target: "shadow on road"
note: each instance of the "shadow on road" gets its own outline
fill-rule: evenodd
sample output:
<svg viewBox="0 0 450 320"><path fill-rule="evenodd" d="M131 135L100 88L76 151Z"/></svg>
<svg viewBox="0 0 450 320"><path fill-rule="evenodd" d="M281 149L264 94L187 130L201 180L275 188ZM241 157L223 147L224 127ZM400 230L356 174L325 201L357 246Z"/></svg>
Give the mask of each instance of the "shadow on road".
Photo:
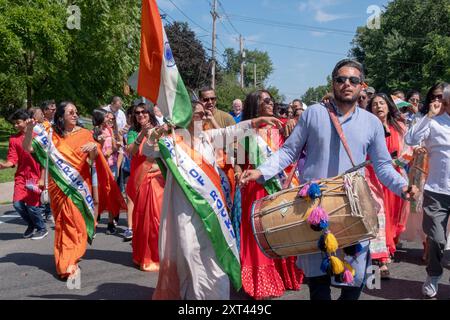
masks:
<svg viewBox="0 0 450 320"><path fill-rule="evenodd" d="M0 233L0 240L2 241L17 240L22 239L25 241L29 241L29 239L24 239L22 233Z"/></svg>
<svg viewBox="0 0 450 320"><path fill-rule="evenodd" d="M60 278L56 274L54 255L49 255L32 253L26 252L28 253L10 253L4 257L0 258L0 263L13 263L19 266L30 266L35 267L50 274L55 278L59 280Z"/></svg>
<svg viewBox="0 0 450 320"><path fill-rule="evenodd" d="M150 288L134 284L124 283L106 283L98 286L95 292L87 295L69 294L62 294L40 295L30 295L29 297L33 298L50 299L60 299L83 300L150 300L153 294L154 288ZM78 292L74 289L74 293Z"/></svg>
<svg viewBox="0 0 450 320"><path fill-rule="evenodd" d="M83 256L82 260L98 260L129 267L134 267L132 260L132 256L131 252L116 251L108 250L103 250L88 248L85 255Z"/></svg>
<svg viewBox="0 0 450 320"><path fill-rule="evenodd" d="M365 288L364 293L371 296L378 297L390 300L413 299L423 299L421 291L423 281L414 281L401 279L397 279L391 278L390 280L382 281L381 284L381 289L372 289L372 290ZM444 284L449 280L443 277L439 285L439 289L437 299L448 300L450 297L450 285Z"/></svg>

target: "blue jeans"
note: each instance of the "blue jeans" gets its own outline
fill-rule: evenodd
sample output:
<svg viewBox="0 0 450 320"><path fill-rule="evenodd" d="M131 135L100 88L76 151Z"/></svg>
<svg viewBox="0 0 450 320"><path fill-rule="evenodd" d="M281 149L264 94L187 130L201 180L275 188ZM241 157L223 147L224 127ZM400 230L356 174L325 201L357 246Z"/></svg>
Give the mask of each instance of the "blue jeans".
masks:
<svg viewBox="0 0 450 320"><path fill-rule="evenodd" d="M331 300L331 280L330 276L326 275L327 276L313 277L308 278L308 283L310 294L310 300ZM364 284L360 287L341 287L341 295L337 300L358 300L361 294Z"/></svg>
<svg viewBox="0 0 450 320"><path fill-rule="evenodd" d="M30 227L36 227L37 231L46 230L46 226L42 215L43 211L41 207L37 206L28 206L22 201L17 201L12 204L15 209L28 225Z"/></svg>

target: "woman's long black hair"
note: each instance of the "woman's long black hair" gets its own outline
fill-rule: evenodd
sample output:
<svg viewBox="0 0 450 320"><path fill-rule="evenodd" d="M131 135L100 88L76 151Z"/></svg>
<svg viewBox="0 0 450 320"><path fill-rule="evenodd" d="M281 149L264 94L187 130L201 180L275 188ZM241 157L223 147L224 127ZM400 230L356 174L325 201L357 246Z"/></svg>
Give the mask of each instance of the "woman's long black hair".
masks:
<svg viewBox="0 0 450 320"><path fill-rule="evenodd" d="M420 112L424 115L428 114L429 110L430 103L432 102L433 94L433 93L436 89L440 89L443 91L447 83L443 82L439 82L435 84L428 90L424 104Z"/></svg>
<svg viewBox="0 0 450 320"><path fill-rule="evenodd" d="M385 100L388 107L387 122L389 125L393 126L396 131L402 135L403 135L404 131L400 125L399 122L400 117L400 113L397 108L391 97L387 95L384 93L376 93L371 99L368 104L367 112L368 111L372 113L373 113L372 107L373 105L374 100L376 97L380 97L384 100Z"/></svg>
<svg viewBox="0 0 450 320"><path fill-rule="evenodd" d="M142 104L134 107L132 119L132 129L137 132L140 132L142 128L138 121L137 122L136 116L134 113L137 108L142 108L149 114L150 122L153 126L157 126L158 124L158 122L154 113L151 107L150 107L146 105Z"/></svg>
<svg viewBox="0 0 450 320"><path fill-rule="evenodd" d="M56 133L62 137L64 134L65 127L64 116L65 110L68 105L75 105L73 102L69 101L62 101L57 107L55 112L54 119L53 129Z"/></svg>
<svg viewBox="0 0 450 320"><path fill-rule="evenodd" d="M263 93L267 93L273 101L273 98L271 94L266 90L257 90L247 95L245 101L244 100L243 112L243 116L242 120L248 120L253 119L258 117L258 111L261 99L260 98L262 94Z"/></svg>
<svg viewBox="0 0 450 320"><path fill-rule="evenodd" d="M101 125L104 123L107 112L106 110L99 108L101 109L94 109L92 116L93 132L93 136L96 141L98 141L98 137L102 134L102 130Z"/></svg>

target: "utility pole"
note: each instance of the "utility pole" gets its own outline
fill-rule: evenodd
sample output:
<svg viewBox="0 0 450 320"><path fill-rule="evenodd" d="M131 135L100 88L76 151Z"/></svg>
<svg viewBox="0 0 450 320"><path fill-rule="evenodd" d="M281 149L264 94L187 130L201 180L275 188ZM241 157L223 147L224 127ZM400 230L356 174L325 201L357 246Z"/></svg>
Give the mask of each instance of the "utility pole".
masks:
<svg viewBox="0 0 450 320"><path fill-rule="evenodd" d="M256 72L256 63L254 63L254 85L255 89L257 85L256 77L257 73Z"/></svg>
<svg viewBox="0 0 450 320"><path fill-rule="evenodd" d="M216 41L216 19L218 16L216 12L216 0L213 0L213 7L211 12L213 20L212 42L212 67L211 71L212 75L211 86L214 90L215 88L215 81L216 63L215 59Z"/></svg>
<svg viewBox="0 0 450 320"><path fill-rule="evenodd" d="M240 56L241 60L240 67L240 82L241 88L244 88L244 65L245 53L243 50L243 38L241 34L239 39L240 41Z"/></svg>

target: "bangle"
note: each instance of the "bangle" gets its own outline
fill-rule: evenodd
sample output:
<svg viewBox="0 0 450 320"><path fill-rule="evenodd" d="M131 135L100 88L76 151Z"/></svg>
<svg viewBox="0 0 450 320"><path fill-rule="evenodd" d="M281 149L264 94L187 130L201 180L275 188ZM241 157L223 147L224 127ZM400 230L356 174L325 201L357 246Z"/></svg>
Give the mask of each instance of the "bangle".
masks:
<svg viewBox="0 0 450 320"><path fill-rule="evenodd" d="M141 140L139 143L137 138L134 142L134 144L137 146L141 146L139 145L143 142Z"/></svg>

